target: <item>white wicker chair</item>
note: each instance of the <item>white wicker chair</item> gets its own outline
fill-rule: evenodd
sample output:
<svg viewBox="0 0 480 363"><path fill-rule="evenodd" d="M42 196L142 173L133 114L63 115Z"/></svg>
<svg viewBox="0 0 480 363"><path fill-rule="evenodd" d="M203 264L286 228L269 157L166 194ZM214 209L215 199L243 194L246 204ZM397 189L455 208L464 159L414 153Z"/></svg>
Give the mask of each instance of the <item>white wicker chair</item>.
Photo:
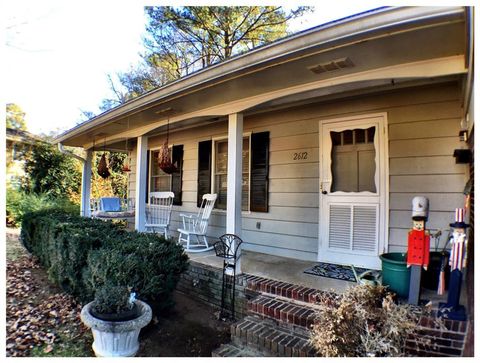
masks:
<svg viewBox="0 0 480 363"><path fill-rule="evenodd" d="M151 232L155 233L157 229L158 230L162 230L165 238L168 238L168 230L170 222L172 208L174 196L174 192L153 192L149 194L149 202L146 206L146 221L145 228L147 232Z"/></svg>
<svg viewBox="0 0 480 363"><path fill-rule="evenodd" d="M217 194L204 194L202 198L202 203L197 215L190 215L180 214L183 220L183 228L178 228L179 235L178 242L184 247L187 252L202 252L212 250L214 246L209 246L206 237L207 230L210 216L217 198ZM196 238L196 243L192 243L191 238L193 234Z"/></svg>

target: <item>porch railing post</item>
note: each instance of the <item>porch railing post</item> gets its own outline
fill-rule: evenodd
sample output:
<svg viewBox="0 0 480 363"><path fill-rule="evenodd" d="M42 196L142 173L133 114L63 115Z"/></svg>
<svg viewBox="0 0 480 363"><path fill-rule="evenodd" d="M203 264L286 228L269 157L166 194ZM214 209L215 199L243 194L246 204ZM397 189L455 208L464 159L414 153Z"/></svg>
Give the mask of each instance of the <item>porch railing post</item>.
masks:
<svg viewBox="0 0 480 363"><path fill-rule="evenodd" d="M145 230L145 217L147 182L148 182L146 172L147 174L147 160L148 138L147 136L139 136L137 139L137 146L136 179L135 202L135 229L140 232Z"/></svg>
<svg viewBox="0 0 480 363"><path fill-rule="evenodd" d="M227 186L227 202L226 225L226 233L233 234L241 237L242 225L242 160L243 138L243 114L239 113L229 114L228 123L228 163ZM239 259L236 265L237 274L241 273L241 259Z"/></svg>
<svg viewBox="0 0 480 363"><path fill-rule="evenodd" d="M91 187L92 165L92 160L93 154L92 150L86 150L86 156L85 161L83 164L82 180L81 189L81 202L80 215L84 217L90 217L91 215L90 205Z"/></svg>

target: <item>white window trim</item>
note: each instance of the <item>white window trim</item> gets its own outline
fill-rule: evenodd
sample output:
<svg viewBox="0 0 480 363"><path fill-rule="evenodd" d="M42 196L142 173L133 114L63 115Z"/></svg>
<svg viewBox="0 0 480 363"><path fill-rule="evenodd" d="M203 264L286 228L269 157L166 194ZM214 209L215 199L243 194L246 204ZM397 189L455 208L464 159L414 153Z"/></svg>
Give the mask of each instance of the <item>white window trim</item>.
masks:
<svg viewBox="0 0 480 363"><path fill-rule="evenodd" d="M211 188L210 192L215 194L215 177L216 155L216 142L223 141L228 141L228 136L229 135L225 134L217 137L212 137L212 156L211 160L212 164L211 173ZM248 180L248 199L247 210L242 210L242 214L251 214L250 207L250 201L251 169L251 138L252 132L244 132L242 135L243 138L247 137L249 141L249 157ZM218 214L226 214L226 209L213 208L213 212L218 212ZM228 169L227 171L227 179L228 177Z"/></svg>
<svg viewBox="0 0 480 363"><path fill-rule="evenodd" d="M161 146L149 149L150 154L149 157L149 161L150 165L148 165L148 193L152 193L152 184L151 186L152 178L152 164L153 158L152 156L154 151L157 151L161 149ZM170 190L168 191L172 191L172 175L167 175L170 180ZM174 144L169 144L168 146L170 150L171 149L173 148Z"/></svg>

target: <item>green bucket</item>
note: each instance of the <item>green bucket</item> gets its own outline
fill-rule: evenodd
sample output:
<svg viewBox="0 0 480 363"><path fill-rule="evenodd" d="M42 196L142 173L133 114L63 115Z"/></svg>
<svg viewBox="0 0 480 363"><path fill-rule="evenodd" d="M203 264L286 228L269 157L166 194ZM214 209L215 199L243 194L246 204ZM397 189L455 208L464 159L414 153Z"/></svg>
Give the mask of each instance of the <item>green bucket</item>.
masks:
<svg viewBox="0 0 480 363"><path fill-rule="evenodd" d="M406 263L406 253L388 253L380 255L382 263L382 285L387 286L399 296L405 298L409 296L410 273L410 269L407 268Z"/></svg>

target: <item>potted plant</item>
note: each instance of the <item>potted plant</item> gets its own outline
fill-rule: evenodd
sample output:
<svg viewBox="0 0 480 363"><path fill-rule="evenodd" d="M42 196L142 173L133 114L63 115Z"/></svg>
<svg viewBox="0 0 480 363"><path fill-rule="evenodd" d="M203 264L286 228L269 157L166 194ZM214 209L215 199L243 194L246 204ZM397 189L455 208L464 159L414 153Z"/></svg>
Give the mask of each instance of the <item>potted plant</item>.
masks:
<svg viewBox="0 0 480 363"><path fill-rule="evenodd" d="M92 329L94 340L92 347L96 356L103 357L125 357L134 356L137 352L139 348L138 337L141 329L147 325L151 320L152 316L152 311L149 305L139 300L135 299L135 294L130 292L128 288L124 286L104 285L95 292L95 300L84 306L81 312L81 320L88 327Z"/></svg>

